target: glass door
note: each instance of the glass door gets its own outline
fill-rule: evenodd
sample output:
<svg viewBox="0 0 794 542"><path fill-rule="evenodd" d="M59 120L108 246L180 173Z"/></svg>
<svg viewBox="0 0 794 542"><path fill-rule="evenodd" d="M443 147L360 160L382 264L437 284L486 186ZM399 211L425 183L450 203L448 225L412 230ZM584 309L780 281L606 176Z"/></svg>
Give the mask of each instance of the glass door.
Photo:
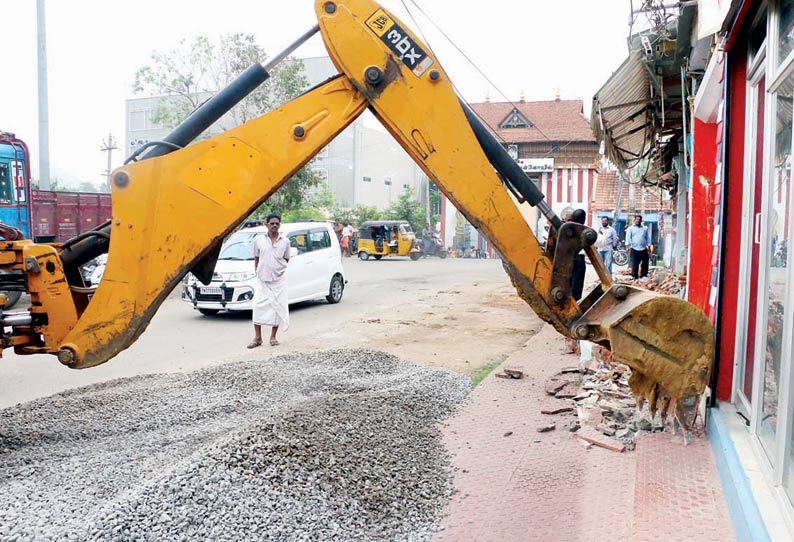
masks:
<svg viewBox="0 0 794 542"><path fill-rule="evenodd" d="M749 424L754 397L756 334L758 309L758 281L762 216L763 160L764 138L765 77L762 65L751 81L749 87L750 106L748 110L748 123L752 128L748 149L752 149L752 153L748 153L750 161L746 176L747 184L745 206L751 210L745 216L749 215L750 241L749 245L745 243L743 256L746 262L746 295L745 334L746 339L741 356L737 406Z"/></svg>

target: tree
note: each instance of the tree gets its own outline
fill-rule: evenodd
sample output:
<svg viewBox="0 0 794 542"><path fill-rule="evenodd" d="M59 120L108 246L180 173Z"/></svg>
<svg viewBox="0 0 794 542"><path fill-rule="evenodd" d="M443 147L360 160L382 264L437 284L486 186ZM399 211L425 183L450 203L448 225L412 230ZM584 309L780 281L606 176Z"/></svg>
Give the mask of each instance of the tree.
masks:
<svg viewBox="0 0 794 542"><path fill-rule="evenodd" d="M407 220L415 232L421 232L424 226L426 217L425 208L421 203L415 199L412 188L407 187L399 197L397 202L393 203L386 211L386 215L389 219L396 220Z"/></svg>
<svg viewBox="0 0 794 542"><path fill-rule="evenodd" d="M207 36L197 36L192 41L182 40L178 48L163 52L153 51L149 64L135 71L133 90L137 95L142 93L159 97L153 123L166 128L173 128L209 97L226 86L249 66L266 61L267 55L251 35L238 33L221 36L216 46ZM290 58L282 62L270 72L270 78L215 124L219 130L226 130L255 118L298 96L309 85L303 74L303 62ZM281 187L255 214L267 214L271 209L283 213L300 209L310 189L320 181L307 165Z"/></svg>
<svg viewBox="0 0 794 542"><path fill-rule="evenodd" d="M97 186L93 183L88 181L80 182L77 188L77 191L82 192L92 192L94 193L99 191Z"/></svg>

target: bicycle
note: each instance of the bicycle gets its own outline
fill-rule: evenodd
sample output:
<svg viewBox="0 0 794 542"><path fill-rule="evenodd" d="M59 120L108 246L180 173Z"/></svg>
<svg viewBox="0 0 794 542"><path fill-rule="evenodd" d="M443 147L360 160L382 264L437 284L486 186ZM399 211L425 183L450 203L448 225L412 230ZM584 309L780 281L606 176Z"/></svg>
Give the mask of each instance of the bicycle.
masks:
<svg viewBox="0 0 794 542"><path fill-rule="evenodd" d="M613 249L612 254L612 260L613 264L620 266L626 265L629 261L629 256L628 252L622 244L620 244ZM590 259L586 259L586 264L591 265Z"/></svg>

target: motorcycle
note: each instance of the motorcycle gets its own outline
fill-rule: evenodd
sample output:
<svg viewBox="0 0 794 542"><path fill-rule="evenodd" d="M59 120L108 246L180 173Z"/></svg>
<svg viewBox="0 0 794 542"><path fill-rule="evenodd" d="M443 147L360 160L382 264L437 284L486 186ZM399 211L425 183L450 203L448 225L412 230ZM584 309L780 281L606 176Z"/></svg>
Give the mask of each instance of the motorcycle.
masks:
<svg viewBox="0 0 794 542"><path fill-rule="evenodd" d="M432 237L424 238L420 247L422 251L422 256L436 256L442 259L446 258L448 254L443 242L438 234L434 234Z"/></svg>

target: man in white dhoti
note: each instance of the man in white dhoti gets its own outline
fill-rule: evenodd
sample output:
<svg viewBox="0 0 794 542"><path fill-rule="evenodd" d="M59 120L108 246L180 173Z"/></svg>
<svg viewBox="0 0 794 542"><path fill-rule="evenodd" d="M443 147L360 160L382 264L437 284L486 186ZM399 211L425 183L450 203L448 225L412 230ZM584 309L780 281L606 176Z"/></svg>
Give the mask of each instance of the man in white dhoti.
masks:
<svg viewBox="0 0 794 542"><path fill-rule="evenodd" d="M247 345L249 349L263 345L261 326L271 326L270 345L275 346L279 344L276 335L279 328L285 331L289 328L288 295L285 273L290 255L290 245L288 240L279 234L280 216L275 214L269 214L266 220L268 231L267 235L258 235L254 241L254 259L257 278L253 301L253 321L255 333L255 338Z"/></svg>

